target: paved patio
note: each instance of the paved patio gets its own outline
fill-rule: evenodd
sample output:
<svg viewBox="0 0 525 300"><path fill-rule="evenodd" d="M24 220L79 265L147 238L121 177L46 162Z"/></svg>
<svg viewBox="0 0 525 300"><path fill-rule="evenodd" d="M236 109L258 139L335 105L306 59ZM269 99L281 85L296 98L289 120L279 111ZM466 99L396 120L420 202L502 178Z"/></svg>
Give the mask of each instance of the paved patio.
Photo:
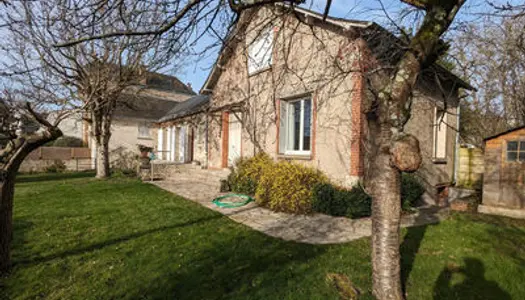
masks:
<svg viewBox="0 0 525 300"><path fill-rule="evenodd" d="M271 236L287 240L312 244L331 244L344 243L371 235L371 220L367 218L353 220L342 217L335 217L322 214L302 215L294 215L275 212L258 206L253 202L245 206L237 208L219 208L210 201L222 194L217 192L217 186L195 181L176 182L172 181L155 181L151 183L161 188L199 203L204 206L219 212L238 222ZM447 210L438 210L434 208L426 208L414 214L403 216L402 221L402 227L416 226L437 223L447 216Z"/></svg>

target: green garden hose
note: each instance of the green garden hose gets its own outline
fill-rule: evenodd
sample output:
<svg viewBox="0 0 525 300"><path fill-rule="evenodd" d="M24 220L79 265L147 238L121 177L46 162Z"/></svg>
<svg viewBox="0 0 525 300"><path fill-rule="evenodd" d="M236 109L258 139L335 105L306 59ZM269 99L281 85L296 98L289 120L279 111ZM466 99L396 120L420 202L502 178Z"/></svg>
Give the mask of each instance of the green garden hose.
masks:
<svg viewBox="0 0 525 300"><path fill-rule="evenodd" d="M211 201L216 205L216 206L224 208L234 208L243 206L255 200L253 198L247 195L241 194L229 194L222 196L218 197ZM247 200L240 202L222 202L222 200L226 198L230 198L231 197L239 197Z"/></svg>

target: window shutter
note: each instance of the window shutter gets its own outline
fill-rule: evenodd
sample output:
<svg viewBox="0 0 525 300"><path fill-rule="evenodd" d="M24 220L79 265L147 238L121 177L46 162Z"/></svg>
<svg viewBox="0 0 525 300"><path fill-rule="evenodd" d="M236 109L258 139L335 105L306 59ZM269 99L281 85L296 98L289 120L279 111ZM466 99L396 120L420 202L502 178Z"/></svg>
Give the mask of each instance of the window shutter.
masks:
<svg viewBox="0 0 525 300"><path fill-rule="evenodd" d="M286 102L280 101L279 102L279 107L280 111L279 120L279 127L280 125L279 132L279 153L283 154L284 152L285 154L286 136L286 125L285 127L286 121L286 115L287 117L286 110Z"/></svg>

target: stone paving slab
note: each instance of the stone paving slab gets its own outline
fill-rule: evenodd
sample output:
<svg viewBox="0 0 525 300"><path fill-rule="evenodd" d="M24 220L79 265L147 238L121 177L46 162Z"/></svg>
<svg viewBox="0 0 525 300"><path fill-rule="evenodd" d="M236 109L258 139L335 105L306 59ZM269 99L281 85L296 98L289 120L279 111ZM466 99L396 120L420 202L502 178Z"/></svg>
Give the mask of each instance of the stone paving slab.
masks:
<svg viewBox="0 0 525 300"><path fill-rule="evenodd" d="M322 214L297 215L275 212L259 206L252 202L245 206L236 208L221 208L211 203L213 199L223 194L217 192L218 186L196 181L177 182L173 181L153 181L151 183L161 188L186 198L225 215L237 222L248 226L270 236L286 240L312 244L333 244L344 243L371 235L371 218L351 219L343 217L335 217ZM401 227L418 226L437 223L449 215L447 210L433 208L421 209L416 213L402 216Z"/></svg>

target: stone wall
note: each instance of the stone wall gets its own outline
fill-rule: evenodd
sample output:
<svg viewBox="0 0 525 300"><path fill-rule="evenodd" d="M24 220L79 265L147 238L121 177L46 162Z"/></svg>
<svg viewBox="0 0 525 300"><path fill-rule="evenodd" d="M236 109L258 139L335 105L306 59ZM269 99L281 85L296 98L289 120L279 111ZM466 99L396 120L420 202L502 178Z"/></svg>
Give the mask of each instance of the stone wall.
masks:
<svg viewBox="0 0 525 300"><path fill-rule="evenodd" d="M72 171L83 171L92 169L91 151L89 148L73 147L40 147L29 154L21 165L19 171L22 172L44 172L46 168L58 162L59 161L65 164L67 170Z"/></svg>
<svg viewBox="0 0 525 300"><path fill-rule="evenodd" d="M23 161L20 167L19 172L26 173L34 173L45 172L48 167L56 163L56 160L44 159L40 159L36 160L32 159L27 159ZM92 163L91 158L73 158L75 159L58 160L66 165L66 170L71 171L81 171L92 170Z"/></svg>

